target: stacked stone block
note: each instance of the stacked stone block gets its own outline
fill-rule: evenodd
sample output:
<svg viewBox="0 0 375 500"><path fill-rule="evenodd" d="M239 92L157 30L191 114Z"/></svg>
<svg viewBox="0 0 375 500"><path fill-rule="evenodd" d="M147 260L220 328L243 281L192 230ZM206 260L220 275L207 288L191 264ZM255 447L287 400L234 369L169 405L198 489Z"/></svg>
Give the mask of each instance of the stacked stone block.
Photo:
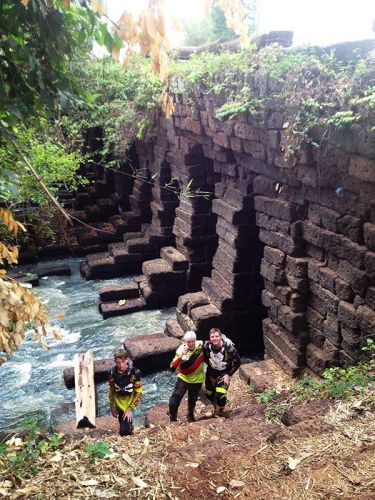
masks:
<svg viewBox="0 0 375 500"><path fill-rule="evenodd" d="M151 307L163 307L176 305L179 296L186 292L186 286L188 263L187 259L173 247L163 247L160 252L160 258L143 262L142 269L145 280L140 283L140 290L146 304Z"/></svg>
<svg viewBox="0 0 375 500"><path fill-rule="evenodd" d="M309 288L307 321L309 336L309 343L306 349L307 365L317 372L321 372L329 366L354 364L364 356L362 349L368 337L375 337L375 318L373 297L374 293L373 281L375 246L371 240L371 229L375 227L373 223L367 222L363 223L359 217L341 213L335 209L318 206L314 203L309 204L308 219L303 222L303 237L307 244L307 251L311 255L308 268Z"/></svg>
<svg viewBox="0 0 375 500"><path fill-rule="evenodd" d="M263 256L261 262L260 273L264 281L264 289L262 293L262 303L267 308L268 318L263 321L263 331L266 354L276 360L292 375L296 375L306 365L305 354L305 349L307 341L306 308L306 299L308 292L308 259L302 257L304 251L300 218L304 217L304 207L287 201L278 188L277 183L271 181L263 176L258 176L253 183L256 194L254 201L256 212L256 223L259 227L259 239L265 244Z"/></svg>
<svg viewBox="0 0 375 500"><path fill-rule="evenodd" d="M188 290L194 291L199 289L204 276L208 276L212 268L212 258L217 246L217 236L215 233L215 216L211 210L211 201L201 198L189 198L181 197L179 206L176 210L176 217L174 223L173 230L176 240L176 248L180 252L187 258L189 265L187 272L187 284Z"/></svg>
<svg viewBox="0 0 375 500"><path fill-rule="evenodd" d="M256 350L261 344L261 320L263 316L263 308L259 308L261 285L259 274L256 270L259 266L260 254L260 248L254 221L254 211L252 197L232 188L227 189L220 182L215 189L216 194L223 198L213 200L212 211L217 217L216 232L219 238L218 247L212 262L213 266L211 276L202 278L202 292L189 293L179 298L176 312L177 316L176 321L170 320L166 326L166 333L180 338L186 330L195 330L201 338L207 338L209 329L213 327L219 327L238 343Z"/></svg>

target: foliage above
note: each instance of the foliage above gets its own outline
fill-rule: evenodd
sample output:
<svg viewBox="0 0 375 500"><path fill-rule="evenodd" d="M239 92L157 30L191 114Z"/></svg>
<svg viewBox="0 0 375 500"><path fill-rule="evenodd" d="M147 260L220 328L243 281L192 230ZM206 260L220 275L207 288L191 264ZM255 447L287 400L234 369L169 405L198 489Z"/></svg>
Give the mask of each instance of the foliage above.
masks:
<svg viewBox="0 0 375 500"><path fill-rule="evenodd" d="M76 173L82 161L82 157L78 151L69 151L66 146L51 137L52 131L46 122L41 122L38 127L21 127L18 132L18 144L27 156L29 160L51 192L55 194L59 188L64 187L73 191L81 184L88 182ZM0 196L3 201L12 201L12 203L37 203L44 206L48 201L46 195L40 188L39 182L32 174L16 149L11 146L7 148L0 149L0 163L2 167L2 176L0 180Z"/></svg>
<svg viewBox="0 0 375 500"><path fill-rule="evenodd" d="M361 122L363 127L368 128L370 134L375 133L375 52L365 54L355 53L350 59L344 60L336 58L335 53L312 48L286 50L276 46L268 46L259 51L253 50L235 53L223 52L219 54L205 53L194 55L184 64L175 63L172 72L174 79L173 92L186 94L194 104L197 85L208 99L214 99L216 106L216 116L220 119L231 119L246 112L262 126L268 112L276 102L281 109L285 110L288 117L284 125L285 131L285 154L292 155L305 143L317 148L325 131L343 130Z"/></svg>
<svg viewBox="0 0 375 500"><path fill-rule="evenodd" d="M82 130L93 127L102 127L104 131L104 145L101 152L108 162L111 157L117 160L123 160L129 145L137 138L151 134L153 114L160 104L160 97L162 93L163 85L159 78L149 70L149 61L141 55L131 56L125 71L111 58L96 59L90 58L76 64L75 69L78 80L84 89L93 96L86 104L74 103L61 116L56 123L70 140L70 145L74 147L80 142Z"/></svg>
<svg viewBox="0 0 375 500"><path fill-rule="evenodd" d="M19 122L25 123L41 114L52 113L57 103L64 105L67 101L80 93L80 89L71 77L69 62L80 53L85 53L90 47L97 32L107 32L105 24L99 24L94 13L89 9L73 3L70 10L66 10L66 2L56 0L55 5L47 0L34 0L30 2L15 0L0 3L1 28L2 34L0 53L0 137L12 133L12 128L18 126ZM107 43L112 43L107 35Z"/></svg>

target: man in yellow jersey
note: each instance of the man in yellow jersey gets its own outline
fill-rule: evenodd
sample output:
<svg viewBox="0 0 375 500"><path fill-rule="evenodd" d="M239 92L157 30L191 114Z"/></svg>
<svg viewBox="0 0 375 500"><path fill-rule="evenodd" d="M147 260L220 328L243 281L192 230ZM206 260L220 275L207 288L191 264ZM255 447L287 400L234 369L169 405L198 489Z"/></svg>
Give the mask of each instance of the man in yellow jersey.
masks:
<svg viewBox="0 0 375 500"><path fill-rule="evenodd" d="M191 331L187 331L183 338L184 342L177 350L175 356L170 365L171 369L178 372L177 380L173 391L169 401L169 415L171 421L177 421L178 408L184 395L188 392L188 411L187 418L189 422L195 422L194 412L200 389L204 380L203 349L203 341L197 340L195 332Z"/></svg>
<svg viewBox="0 0 375 500"><path fill-rule="evenodd" d="M115 353L114 358L116 365L110 372L109 383L109 400L112 417L118 417L120 425L120 430L119 432L121 436L133 434L133 412L136 408L140 400L142 393L142 384L139 370L134 367L131 360L128 356L128 353L123 349L118 349Z"/></svg>

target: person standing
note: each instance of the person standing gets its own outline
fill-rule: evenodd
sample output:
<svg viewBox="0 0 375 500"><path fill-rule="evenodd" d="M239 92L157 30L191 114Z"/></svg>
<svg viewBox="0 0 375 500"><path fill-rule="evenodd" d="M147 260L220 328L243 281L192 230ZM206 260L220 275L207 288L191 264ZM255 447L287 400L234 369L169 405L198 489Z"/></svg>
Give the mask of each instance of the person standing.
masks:
<svg viewBox="0 0 375 500"><path fill-rule="evenodd" d="M188 409L187 418L189 422L195 421L194 411L197 399L204 380L203 349L203 341L197 340L195 332L191 331L187 331L183 338L184 342L177 350L175 356L170 365L171 369L178 372L177 380L173 391L169 401L169 415L172 422L177 421L178 410L183 397L188 391Z"/></svg>
<svg viewBox="0 0 375 500"><path fill-rule="evenodd" d="M114 355L115 365L111 370L109 378L109 401L112 417L118 417L120 427L119 432L121 436L133 434L133 412L137 407L142 395L142 385L140 371L134 367L132 362L127 353L124 349L117 349Z"/></svg>
<svg viewBox="0 0 375 500"><path fill-rule="evenodd" d="M239 368L241 363L239 355L232 342L221 333L220 329L216 328L212 328L209 332L209 341L205 341L203 350L204 356L204 360L207 365L205 380L205 392L207 397L214 406L214 413L217 415L223 415L224 408L227 402L227 395L230 382L230 378Z"/></svg>

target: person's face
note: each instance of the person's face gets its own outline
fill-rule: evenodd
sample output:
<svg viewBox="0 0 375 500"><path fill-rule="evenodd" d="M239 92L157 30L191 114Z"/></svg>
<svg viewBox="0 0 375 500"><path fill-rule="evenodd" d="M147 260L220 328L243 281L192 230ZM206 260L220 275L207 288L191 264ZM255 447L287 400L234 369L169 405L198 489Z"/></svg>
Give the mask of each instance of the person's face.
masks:
<svg viewBox="0 0 375 500"><path fill-rule="evenodd" d="M216 332L211 332L209 336L211 343L216 347L222 346L221 345L221 337L220 333Z"/></svg>
<svg viewBox="0 0 375 500"><path fill-rule="evenodd" d="M126 371L128 367L128 359L116 358L115 362L119 372L121 373Z"/></svg>
<svg viewBox="0 0 375 500"><path fill-rule="evenodd" d="M195 348L195 340L191 339L189 340L186 341L186 342L188 350L194 350Z"/></svg>

